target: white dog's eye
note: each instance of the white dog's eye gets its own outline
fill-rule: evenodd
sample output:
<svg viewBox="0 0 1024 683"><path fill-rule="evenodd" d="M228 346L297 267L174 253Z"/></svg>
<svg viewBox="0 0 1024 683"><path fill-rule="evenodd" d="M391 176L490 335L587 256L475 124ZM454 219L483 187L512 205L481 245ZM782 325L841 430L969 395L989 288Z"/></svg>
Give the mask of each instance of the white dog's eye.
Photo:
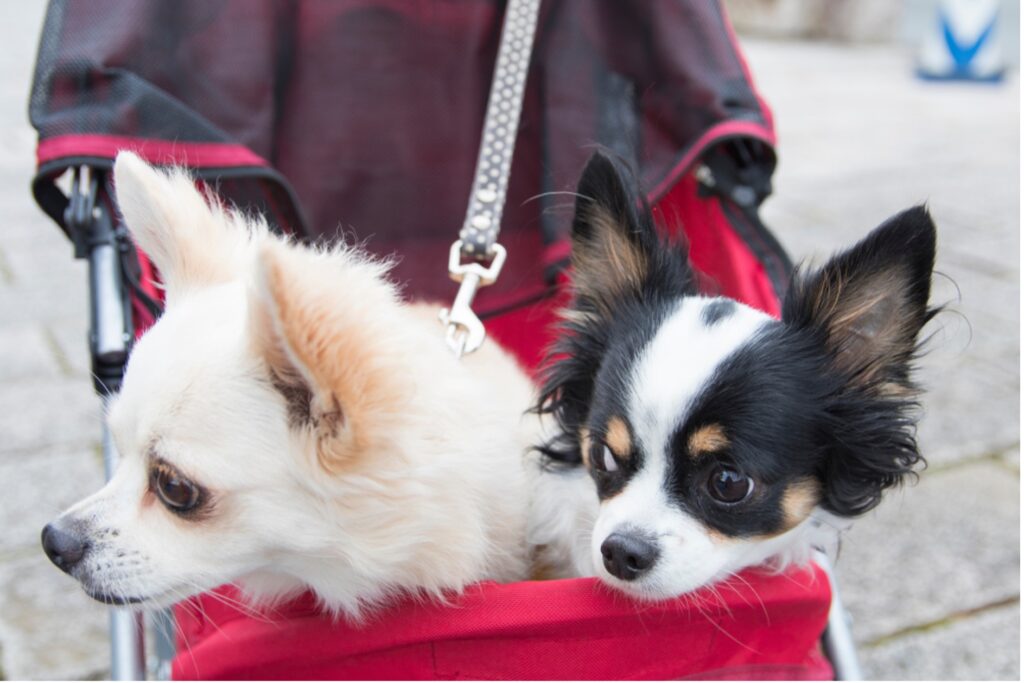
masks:
<svg viewBox="0 0 1024 683"><path fill-rule="evenodd" d="M152 468L151 477L151 487L166 507L177 513L186 513L194 509L199 502L200 496L200 488L168 466L161 464Z"/></svg>
<svg viewBox="0 0 1024 683"><path fill-rule="evenodd" d="M603 451L602 460L599 468L609 473L618 471L618 466L614 456L609 447L605 444Z"/></svg>

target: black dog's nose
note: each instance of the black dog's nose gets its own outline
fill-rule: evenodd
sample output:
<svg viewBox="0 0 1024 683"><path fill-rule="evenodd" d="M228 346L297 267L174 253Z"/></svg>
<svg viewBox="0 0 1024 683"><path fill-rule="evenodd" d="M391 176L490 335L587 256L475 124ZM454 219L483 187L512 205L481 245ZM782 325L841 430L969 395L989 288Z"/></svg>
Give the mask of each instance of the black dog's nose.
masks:
<svg viewBox="0 0 1024 683"><path fill-rule="evenodd" d="M637 579L648 571L657 561L659 554L658 546L653 542L641 536L631 533L616 532L607 537L601 546L601 551L604 565L608 572L619 579L630 581Z"/></svg>
<svg viewBox="0 0 1024 683"><path fill-rule="evenodd" d="M84 539L73 533L63 530L49 523L42 531L42 545L46 554L53 563L64 572L69 573L84 555L88 545Z"/></svg>

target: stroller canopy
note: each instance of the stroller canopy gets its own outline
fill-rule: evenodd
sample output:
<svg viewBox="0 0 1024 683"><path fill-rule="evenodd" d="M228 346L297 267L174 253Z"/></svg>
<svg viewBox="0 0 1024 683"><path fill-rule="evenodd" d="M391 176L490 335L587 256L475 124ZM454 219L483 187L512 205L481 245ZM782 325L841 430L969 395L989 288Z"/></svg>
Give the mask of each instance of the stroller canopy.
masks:
<svg viewBox="0 0 1024 683"><path fill-rule="evenodd" d="M465 214L504 8L494 0L341 0L334 2L195 0L53 2L46 19L31 98L30 117L40 136L37 199L59 222L63 199L52 189L52 176L78 160L107 165L120 148L133 148L155 163L185 163L218 182L220 191L237 204L266 212L281 228L311 239L336 239L345 230L377 253L402 255L394 275L420 298L448 298L453 290L443 275L447 254ZM556 193L573 190L580 170L596 145L607 147L633 163L655 204L671 190L703 151L726 137L753 140L762 172L768 177L774 164L770 116L756 94L721 9L716 2L548 0L543 2L513 166L501 240L510 253L504 276L476 300L482 314L538 297L564 258L572 197Z"/></svg>

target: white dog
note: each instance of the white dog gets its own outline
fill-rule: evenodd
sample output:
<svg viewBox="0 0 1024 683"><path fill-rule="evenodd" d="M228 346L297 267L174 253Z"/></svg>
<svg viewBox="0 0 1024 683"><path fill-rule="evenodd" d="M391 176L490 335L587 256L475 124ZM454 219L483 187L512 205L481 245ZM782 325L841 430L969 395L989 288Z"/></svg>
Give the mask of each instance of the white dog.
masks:
<svg viewBox="0 0 1024 683"><path fill-rule="evenodd" d="M524 413L535 396L530 382L512 359L490 344L460 363L447 347L433 311L404 303L386 278L388 266L350 248L314 251L273 236L262 221L231 211L199 193L186 173L155 171L131 153L121 153L113 167L118 202L131 235L158 267L166 288L166 312L133 350L121 394L112 401L107 419L122 459L114 477L103 489L68 510L43 531L43 546L54 563L79 581L88 594L106 603L160 607L228 582L236 582L251 601L271 601L311 588L329 611L352 616L398 592L438 596L480 580L514 581L529 575L529 552L525 543L528 476L524 453L539 437Z"/></svg>

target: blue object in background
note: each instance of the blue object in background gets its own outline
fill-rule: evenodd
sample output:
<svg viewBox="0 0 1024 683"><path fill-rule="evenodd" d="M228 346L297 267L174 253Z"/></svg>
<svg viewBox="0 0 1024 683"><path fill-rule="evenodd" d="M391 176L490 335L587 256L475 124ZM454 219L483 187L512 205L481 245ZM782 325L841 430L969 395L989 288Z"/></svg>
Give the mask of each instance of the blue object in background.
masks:
<svg viewBox="0 0 1024 683"><path fill-rule="evenodd" d="M917 75L926 80L960 80L990 82L998 82L1002 80L1006 70L1001 38L1000 3L996 0L938 0L933 6L931 14L934 19L933 25L924 35L918 56Z"/></svg>

